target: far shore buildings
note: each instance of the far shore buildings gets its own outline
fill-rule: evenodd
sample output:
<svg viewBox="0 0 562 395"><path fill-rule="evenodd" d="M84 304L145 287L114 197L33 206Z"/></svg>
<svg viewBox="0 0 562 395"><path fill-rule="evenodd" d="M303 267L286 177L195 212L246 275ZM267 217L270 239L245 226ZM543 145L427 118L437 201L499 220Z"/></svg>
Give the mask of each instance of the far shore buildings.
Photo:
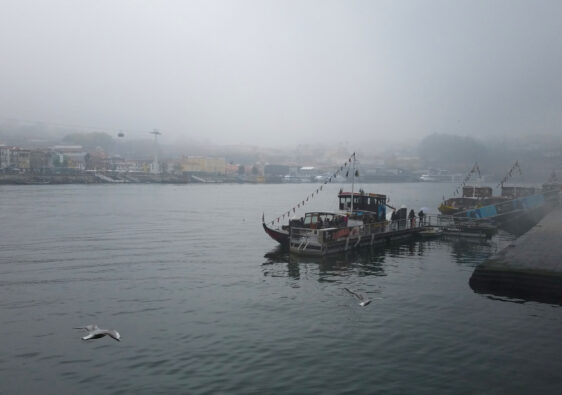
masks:
<svg viewBox="0 0 562 395"><path fill-rule="evenodd" d="M21 174L44 174L64 172L99 171L104 172L108 171L123 173L148 173L154 171L153 160L146 159L134 160L108 155L101 149L92 150L89 152L79 145L57 145L41 149L28 149L0 144L0 173ZM159 161L159 174L195 174L219 176L224 176L238 170L238 165L228 165L224 157L185 156L180 159L164 161Z"/></svg>
<svg viewBox="0 0 562 395"><path fill-rule="evenodd" d="M26 149L19 147L0 145L0 171L14 173L43 173L56 170L57 168L61 168L77 170L85 170L87 153L83 150L81 146L64 146L60 145L51 147L47 149Z"/></svg>
<svg viewBox="0 0 562 395"><path fill-rule="evenodd" d="M19 147L13 147L1 145L0 148L0 169L10 169L14 171L29 172L32 168L32 160L31 162L32 151L27 149L23 149Z"/></svg>
<svg viewBox="0 0 562 395"><path fill-rule="evenodd" d="M199 173L203 174L224 175L226 174L226 162L225 158L220 157L216 158L209 157L195 156L184 156L180 161L181 168L184 173Z"/></svg>

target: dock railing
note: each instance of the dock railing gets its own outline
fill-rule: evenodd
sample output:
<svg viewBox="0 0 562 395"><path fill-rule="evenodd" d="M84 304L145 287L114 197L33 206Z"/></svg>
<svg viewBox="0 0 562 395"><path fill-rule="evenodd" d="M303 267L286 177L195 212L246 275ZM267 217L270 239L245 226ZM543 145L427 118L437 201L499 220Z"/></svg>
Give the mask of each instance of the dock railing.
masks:
<svg viewBox="0 0 562 395"><path fill-rule="evenodd" d="M291 226L290 237L290 242L305 245L309 243L317 244L321 245L326 242L344 239L362 239L378 234L385 233L391 236L410 230L428 228L461 228L466 230L472 228L482 231L488 231L495 227L487 221L480 219L442 215L426 215L421 219L417 217L412 220L407 219L369 223L354 223L339 227L311 228Z"/></svg>
<svg viewBox="0 0 562 395"><path fill-rule="evenodd" d="M423 226L428 227L444 228L449 227L456 227L460 226L464 227L479 226L485 226L482 224L490 224L490 220L486 219L463 217L444 215L438 214L440 215L427 215L424 217Z"/></svg>
<svg viewBox="0 0 562 395"><path fill-rule="evenodd" d="M315 228L317 229L307 228L291 227L291 233L290 237L292 242L306 240L310 241L315 239L319 242L334 240L350 236L355 237L359 236L364 237L371 236L372 234L387 233L424 227L428 225L420 222L417 217L413 220L406 219L401 220L377 222L360 224L341 227Z"/></svg>
<svg viewBox="0 0 562 395"><path fill-rule="evenodd" d="M488 221L464 217L460 217L445 215L425 215L422 220L417 216L414 220L407 219L360 224L341 227L313 228L304 228L291 226L291 238L308 238L317 237L320 233L326 236L319 236L319 240L331 239L333 235L338 234L338 239L342 235L347 232L353 235L359 235L364 236L379 233L381 233L425 227L433 227L442 228L462 225L466 226L477 225Z"/></svg>

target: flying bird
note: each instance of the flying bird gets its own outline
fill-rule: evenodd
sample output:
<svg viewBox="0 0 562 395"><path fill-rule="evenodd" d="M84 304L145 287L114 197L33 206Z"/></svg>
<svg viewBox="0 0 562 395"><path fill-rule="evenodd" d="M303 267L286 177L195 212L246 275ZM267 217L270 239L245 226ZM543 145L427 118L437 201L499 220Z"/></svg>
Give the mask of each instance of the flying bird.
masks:
<svg viewBox="0 0 562 395"><path fill-rule="evenodd" d="M359 301L359 305L362 307L364 307L371 303L371 300L367 298L362 295L352 291L347 288L344 287L345 290L349 293L356 297Z"/></svg>
<svg viewBox="0 0 562 395"><path fill-rule="evenodd" d="M120 341L120 333L115 330L100 329L96 324L92 324L82 327L78 327L73 329L83 329L89 332L87 335L81 338L83 340L88 340L97 339L103 337L107 335L117 341Z"/></svg>

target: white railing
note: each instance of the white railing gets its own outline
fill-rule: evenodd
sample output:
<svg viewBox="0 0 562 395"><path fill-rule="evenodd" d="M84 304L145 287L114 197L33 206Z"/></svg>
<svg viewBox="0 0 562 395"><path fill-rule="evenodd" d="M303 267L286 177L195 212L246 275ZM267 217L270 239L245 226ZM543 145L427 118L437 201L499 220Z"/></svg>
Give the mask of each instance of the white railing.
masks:
<svg viewBox="0 0 562 395"><path fill-rule="evenodd" d="M291 227L290 238L292 242L300 242L305 239L309 241L314 240L320 242L337 239L350 236L355 237L361 236L362 237L380 233L387 233L404 230L419 228L427 225L420 222L418 217L411 221L410 219L361 224L362 225L313 229L309 228L305 228Z"/></svg>

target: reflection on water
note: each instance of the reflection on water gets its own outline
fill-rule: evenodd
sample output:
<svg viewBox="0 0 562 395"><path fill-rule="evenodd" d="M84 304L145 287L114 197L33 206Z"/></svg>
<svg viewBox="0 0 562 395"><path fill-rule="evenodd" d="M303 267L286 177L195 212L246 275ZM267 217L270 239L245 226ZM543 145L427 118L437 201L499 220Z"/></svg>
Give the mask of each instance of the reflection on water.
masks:
<svg viewBox="0 0 562 395"><path fill-rule="evenodd" d="M301 275L301 270L307 270L310 265L314 265L319 279L319 281L330 281L330 278L339 276L343 277L352 275L365 276L385 276L383 266L386 254L386 249L373 249L365 248L321 257L311 256L301 256L290 253L287 249L279 246L264 255L267 260L263 263L264 271L264 275L274 275L278 276L285 275L293 279L298 280Z"/></svg>
<svg viewBox="0 0 562 395"><path fill-rule="evenodd" d="M505 296L486 295L487 298L491 300L505 302L511 303L522 304L527 303L528 301L523 299L517 298L516 297L512 298Z"/></svg>
<svg viewBox="0 0 562 395"><path fill-rule="evenodd" d="M516 236L500 230L496 235L488 239L468 238L458 238L452 237L443 239L443 242L447 242L451 247L451 256L457 264L473 268L501 250L511 241L515 239Z"/></svg>
<svg viewBox="0 0 562 395"><path fill-rule="evenodd" d="M309 264L313 264L320 281L325 280L331 276L386 276L385 267L385 262L389 260L391 265L402 258L410 258L415 257L422 258L433 250L442 250L449 251L452 261L459 265L473 268L495 253L515 237L507 233L502 233L489 239L464 238L454 237L428 240L424 239L415 239L352 250L342 253L319 257L297 255L289 252L288 248L279 245L265 254L266 261L262 264L264 276L285 276L297 280L301 277L301 269L306 268L308 273Z"/></svg>

